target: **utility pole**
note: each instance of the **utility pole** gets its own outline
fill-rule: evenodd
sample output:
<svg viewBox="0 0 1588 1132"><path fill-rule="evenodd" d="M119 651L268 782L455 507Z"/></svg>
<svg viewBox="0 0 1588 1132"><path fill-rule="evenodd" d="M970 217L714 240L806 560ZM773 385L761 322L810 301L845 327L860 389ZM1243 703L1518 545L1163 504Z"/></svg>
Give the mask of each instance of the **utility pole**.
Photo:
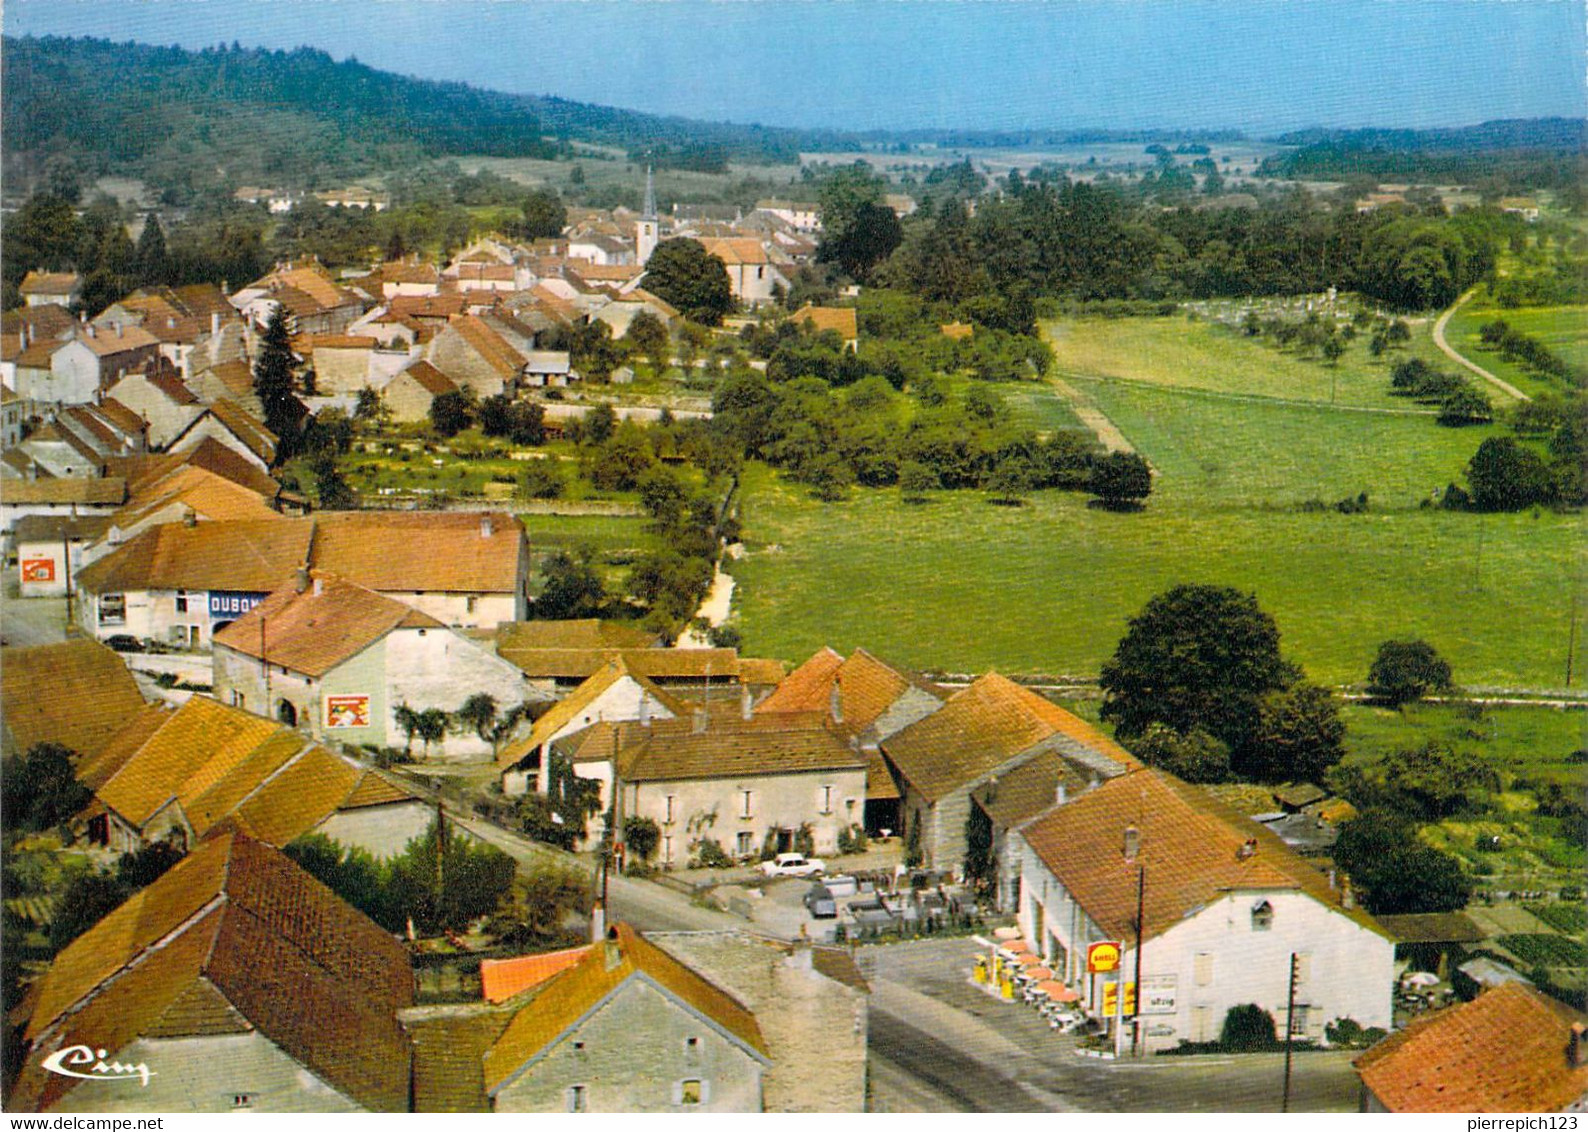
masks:
<svg viewBox="0 0 1588 1132"><path fill-rule="evenodd" d="M1288 1113L1289 1109L1291 1086L1293 1024L1297 983L1298 958L1296 953L1290 953L1285 1036L1284 1078L1282 1102L1282 1113Z"/></svg>
<svg viewBox="0 0 1588 1132"><path fill-rule="evenodd" d="M1132 1057L1138 1056L1142 1037L1140 1018L1143 998L1142 975L1142 950L1144 927L1145 864L1138 861L1138 885L1135 927L1134 972L1135 995L1132 1012Z"/></svg>
<svg viewBox="0 0 1588 1132"><path fill-rule="evenodd" d="M62 559L65 587L65 634L68 638L72 637L74 627L73 604L72 568L70 552L69 535L63 531L62 540Z"/></svg>

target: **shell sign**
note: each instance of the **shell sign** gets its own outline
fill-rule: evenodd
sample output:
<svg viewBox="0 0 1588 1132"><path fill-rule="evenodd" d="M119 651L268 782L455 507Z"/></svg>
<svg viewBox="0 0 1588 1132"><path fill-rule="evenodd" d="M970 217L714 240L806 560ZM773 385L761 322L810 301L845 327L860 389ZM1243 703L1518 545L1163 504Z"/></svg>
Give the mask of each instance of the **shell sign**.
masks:
<svg viewBox="0 0 1588 1132"><path fill-rule="evenodd" d="M1113 972L1118 969L1121 960L1122 948L1120 943L1112 941L1104 941L1090 945L1087 952L1087 971L1092 974Z"/></svg>

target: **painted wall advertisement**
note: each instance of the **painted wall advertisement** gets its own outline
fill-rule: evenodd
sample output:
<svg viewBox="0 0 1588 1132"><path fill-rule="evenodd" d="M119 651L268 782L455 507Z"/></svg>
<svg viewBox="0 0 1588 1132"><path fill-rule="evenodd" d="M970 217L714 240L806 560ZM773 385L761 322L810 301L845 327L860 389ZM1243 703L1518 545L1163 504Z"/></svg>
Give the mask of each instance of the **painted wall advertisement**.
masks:
<svg viewBox="0 0 1588 1132"><path fill-rule="evenodd" d="M363 694L357 695L329 695L325 697L325 719L327 728L360 728L370 726L370 696Z"/></svg>
<svg viewBox="0 0 1588 1132"><path fill-rule="evenodd" d="M46 583L55 581L55 563L53 559L45 558L34 558L30 559L22 559L20 563L20 578L23 583Z"/></svg>
<svg viewBox="0 0 1588 1132"><path fill-rule="evenodd" d="M1143 1015L1165 1015L1177 1013L1177 976L1173 974L1163 975L1143 975L1141 982L1143 991L1141 1009Z"/></svg>
<svg viewBox="0 0 1588 1132"><path fill-rule="evenodd" d="M208 607L209 615L213 621L226 621L235 620L263 601L267 594L261 593L230 591L208 591Z"/></svg>

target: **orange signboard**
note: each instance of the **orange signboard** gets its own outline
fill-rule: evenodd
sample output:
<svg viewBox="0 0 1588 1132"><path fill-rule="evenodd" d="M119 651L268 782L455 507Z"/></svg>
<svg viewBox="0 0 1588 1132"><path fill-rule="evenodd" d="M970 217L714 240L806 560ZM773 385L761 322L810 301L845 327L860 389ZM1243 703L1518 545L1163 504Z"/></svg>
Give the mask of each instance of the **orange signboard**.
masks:
<svg viewBox="0 0 1588 1132"><path fill-rule="evenodd" d="M327 695L325 699L326 728L360 728L370 726L370 697L366 695Z"/></svg>
<svg viewBox="0 0 1588 1132"><path fill-rule="evenodd" d="M1119 968L1123 948L1120 943L1112 941L1104 941L1090 945L1087 952L1087 971L1092 974L1113 972Z"/></svg>
<svg viewBox="0 0 1588 1132"><path fill-rule="evenodd" d="M20 565L21 581L25 583L40 583L53 582L55 578L55 564L53 559L22 559Z"/></svg>

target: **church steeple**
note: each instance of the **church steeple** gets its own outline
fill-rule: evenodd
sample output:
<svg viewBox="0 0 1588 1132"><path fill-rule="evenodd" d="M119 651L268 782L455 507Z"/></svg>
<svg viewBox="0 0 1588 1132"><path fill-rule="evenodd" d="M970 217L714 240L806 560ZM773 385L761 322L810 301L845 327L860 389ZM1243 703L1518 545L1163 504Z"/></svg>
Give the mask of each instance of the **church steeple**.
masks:
<svg viewBox="0 0 1588 1132"><path fill-rule="evenodd" d="M636 225L636 259L641 266L645 265L659 241L659 227L652 169L648 165L643 213Z"/></svg>

